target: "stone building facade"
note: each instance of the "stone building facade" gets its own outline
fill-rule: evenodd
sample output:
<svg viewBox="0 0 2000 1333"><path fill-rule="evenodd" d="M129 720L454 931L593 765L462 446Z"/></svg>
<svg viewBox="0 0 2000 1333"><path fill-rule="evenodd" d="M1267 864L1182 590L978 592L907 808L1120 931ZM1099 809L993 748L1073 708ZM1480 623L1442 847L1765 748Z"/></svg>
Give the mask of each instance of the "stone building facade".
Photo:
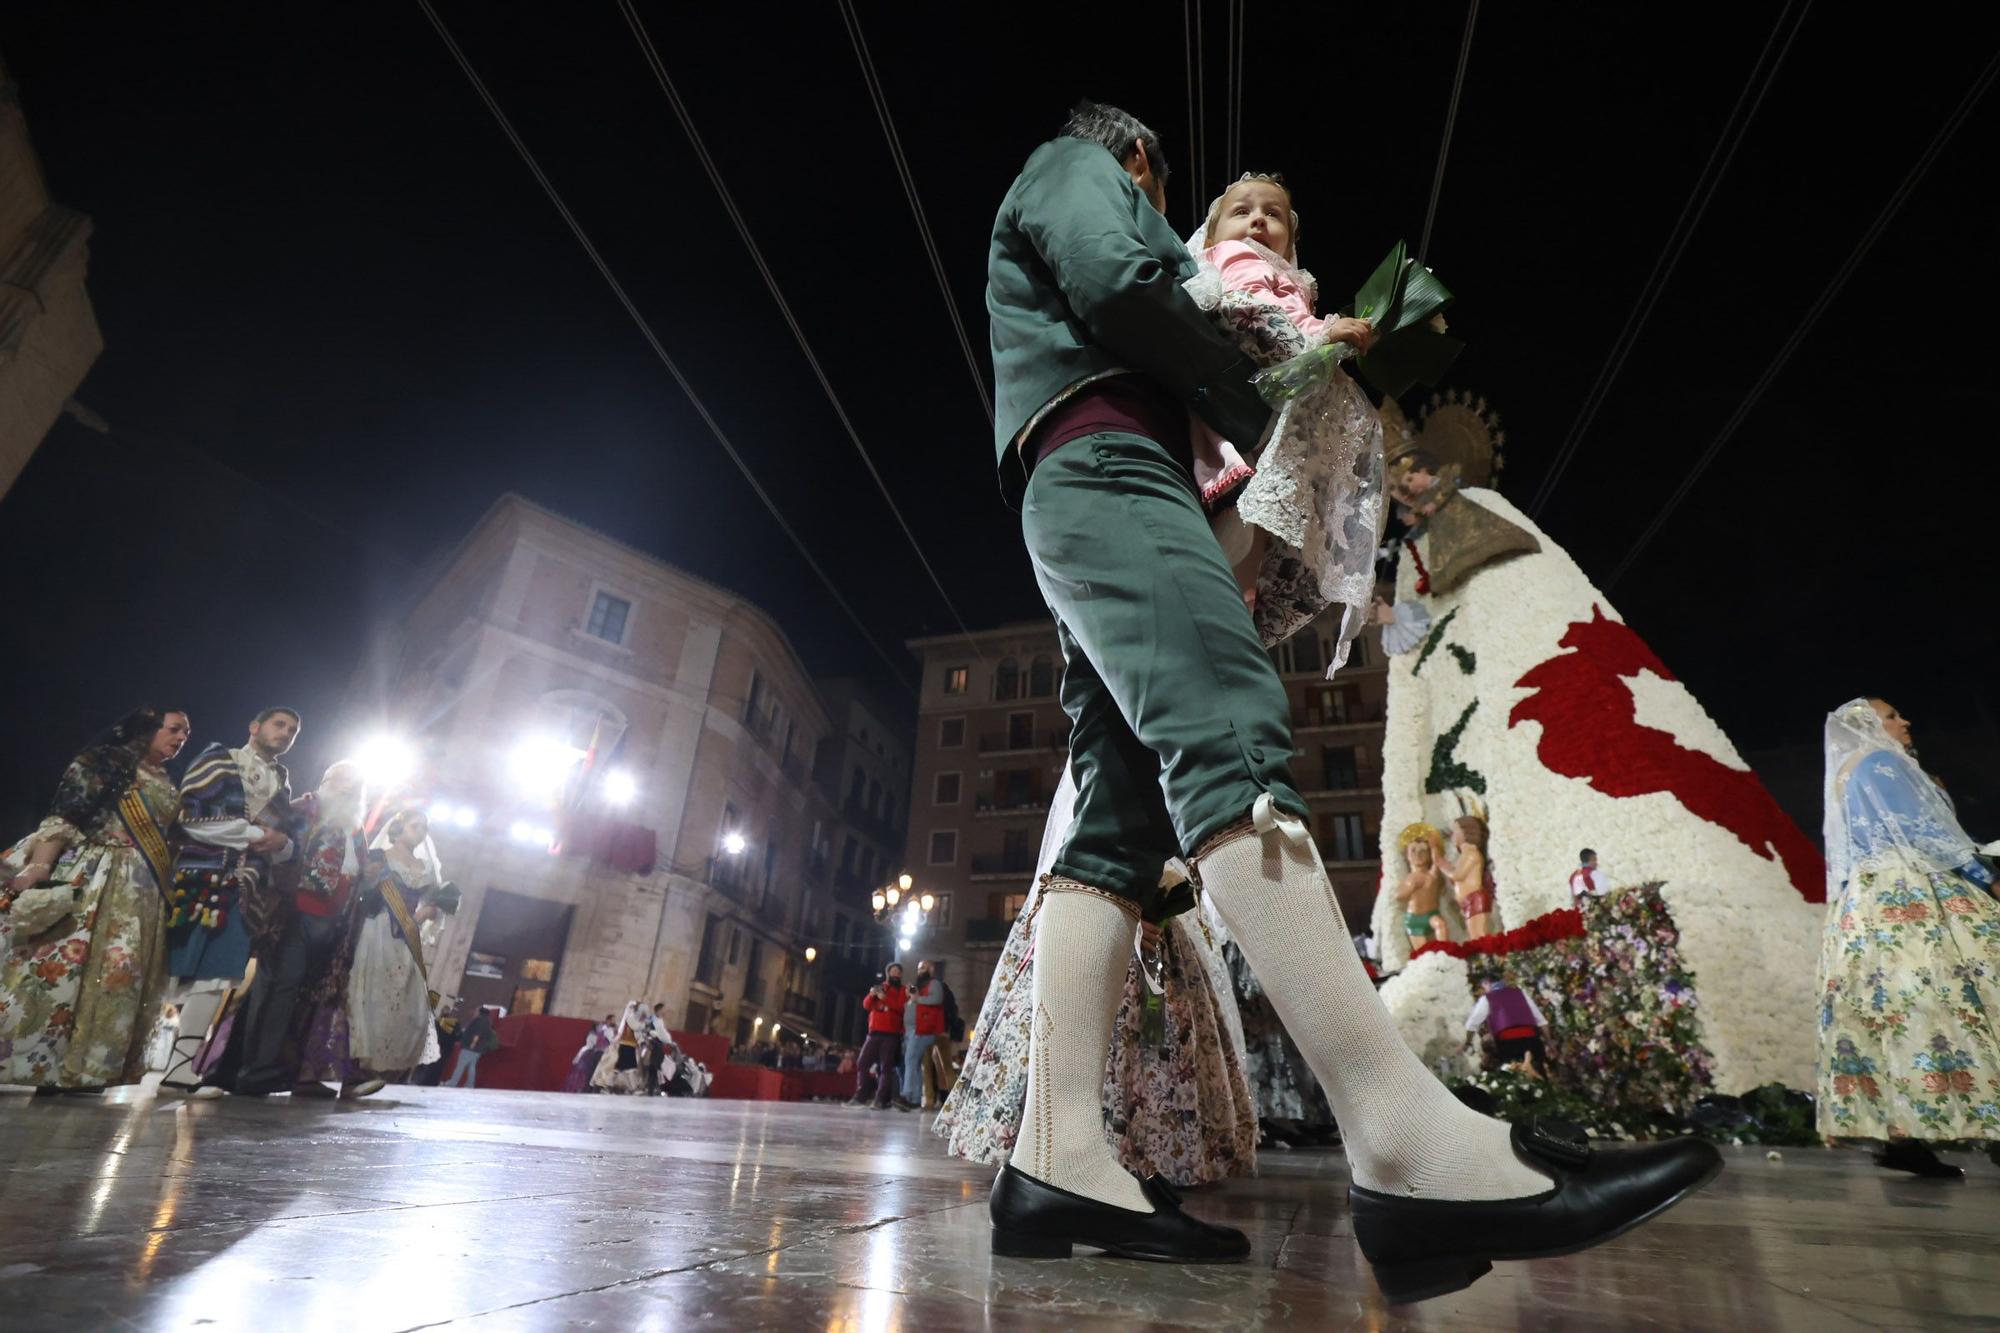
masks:
<svg viewBox="0 0 2000 1333"><path fill-rule="evenodd" d="M839 821L835 804L812 779L813 759L836 725L779 626L744 599L515 496L504 496L475 527L400 621L375 644L349 718L356 746L375 734L408 735L422 755L419 782L448 877L464 890L464 905L445 931L433 980L442 991L516 1009L598 1018L635 999L665 1003L669 1023L746 1042L784 1031L822 1033L818 972L802 957L805 944L830 930L831 874Z"/></svg>
<svg viewBox="0 0 2000 1333"><path fill-rule="evenodd" d="M26 127L19 90L0 62L0 498L6 494L102 350L103 341L85 285L91 219L52 200Z"/></svg>
<svg viewBox="0 0 2000 1333"><path fill-rule="evenodd" d="M824 680L819 687L833 724L814 764L814 778L824 794L836 802L838 823L831 876L833 891L824 931L817 932L827 1033L837 1041L860 1041L865 1037L866 1015L859 1002L883 967L895 954L894 930L876 922L870 900L872 892L897 878L903 869L911 769L911 711L851 678Z"/></svg>
<svg viewBox="0 0 2000 1333"><path fill-rule="evenodd" d="M936 893L940 906L919 953L929 950L945 960L969 1022L982 1001L1001 947L1028 894L1054 792L1067 759L1068 719L1056 698L1062 665L1053 623L1036 621L1002 626L974 636L943 636L910 641L924 665L917 726L906 859L920 887ZM1382 735L1387 682L1378 633L1366 631L1334 682L1324 678L1334 627L1324 618L1273 653L1290 701L1294 731L1293 775L1312 810L1314 831L1348 920L1367 922L1379 879Z"/></svg>

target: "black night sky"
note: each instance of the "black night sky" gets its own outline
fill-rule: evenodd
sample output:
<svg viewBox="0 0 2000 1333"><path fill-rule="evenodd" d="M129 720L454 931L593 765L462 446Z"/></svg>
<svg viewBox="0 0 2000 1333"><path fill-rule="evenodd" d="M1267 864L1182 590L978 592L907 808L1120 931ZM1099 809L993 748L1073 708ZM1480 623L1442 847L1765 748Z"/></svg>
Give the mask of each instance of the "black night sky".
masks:
<svg viewBox="0 0 2000 1333"><path fill-rule="evenodd" d="M55 198L94 218L90 288L108 348L76 396L114 426L108 438L63 421L0 508L8 708L0 720L0 813L23 832L76 746L140 699L190 707L198 739L236 739L258 706L283 700L307 715L296 766L307 783L346 740L333 724L370 622L399 608L416 574L510 489L745 594L778 618L815 672L888 672L761 508L609 292L414 4L241 6L9 4L0 41ZM1611 597L1745 750L1815 745L1825 710L1864 691L1900 703L1981 838L2000 836L1992 592L2000 414L1989 319L2000 277L1989 198L2000 94L1979 102L1812 334ZM1429 259L1459 294L1452 325L1470 343L1450 382L1490 397L1509 435L1508 493L1523 503L1536 491L1722 129L1781 6L1494 6L1480 12ZM987 427L836 6L666 6L642 6L665 63L871 453L958 608L974 626L1040 614L1016 525L994 485ZM1601 583L1737 406L2000 46L1991 9L1815 6L1639 342L1541 521ZM615 6L445 2L441 14L667 346L832 579L908 672L902 639L954 627L815 383ZM1128 106L1162 131L1176 170L1172 218L1192 222L1189 84L1182 5L862 5L860 17L955 295L984 361L983 268L992 213L1019 164L1082 93ZM1420 232L1464 25L1462 4L1251 6L1245 18L1242 164L1286 172L1305 220L1302 253L1332 299L1351 291L1396 238ZM1208 197L1223 184L1225 5L1204 6Z"/></svg>

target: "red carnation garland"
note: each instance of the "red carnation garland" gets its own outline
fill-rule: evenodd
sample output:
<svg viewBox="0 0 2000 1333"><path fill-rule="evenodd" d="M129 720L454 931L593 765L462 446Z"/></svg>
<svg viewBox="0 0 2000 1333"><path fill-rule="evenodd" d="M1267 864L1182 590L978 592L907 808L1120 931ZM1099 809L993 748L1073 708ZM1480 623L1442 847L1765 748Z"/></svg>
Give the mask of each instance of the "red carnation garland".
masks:
<svg viewBox="0 0 2000 1333"><path fill-rule="evenodd" d="M1416 543L1413 539L1406 538L1404 544L1410 555L1418 574L1415 590L1418 595L1428 595L1431 588L1430 576L1419 555Z"/></svg>
<svg viewBox="0 0 2000 1333"><path fill-rule="evenodd" d="M1512 930L1467 941L1431 940L1413 951L1412 960L1433 952L1442 952L1461 961L1482 957L1499 957L1538 948L1586 934L1582 914L1576 908L1564 908L1539 916Z"/></svg>

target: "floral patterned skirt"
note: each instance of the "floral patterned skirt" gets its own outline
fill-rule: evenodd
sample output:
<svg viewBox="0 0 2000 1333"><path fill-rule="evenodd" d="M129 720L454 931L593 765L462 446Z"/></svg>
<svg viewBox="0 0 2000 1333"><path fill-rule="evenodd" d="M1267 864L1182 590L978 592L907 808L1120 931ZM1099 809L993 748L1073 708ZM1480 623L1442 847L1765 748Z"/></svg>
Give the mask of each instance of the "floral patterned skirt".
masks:
<svg viewBox="0 0 2000 1333"><path fill-rule="evenodd" d="M2000 1139L2000 910L1983 867L1953 873L1929 870L1896 852L1877 853L1858 864L1836 902L1830 903L1819 968L1818 1129L1828 1137L1931 1140Z"/></svg>
<svg viewBox="0 0 2000 1333"><path fill-rule="evenodd" d="M1255 1172L1256 1112L1226 1009L1234 997L1216 990L1206 952L1210 947L1194 912L1170 919L1162 928L1163 1001L1147 1012L1148 991L1135 959L1128 971L1102 1088L1105 1124L1125 1168L1141 1175L1156 1173L1176 1185L1193 1185ZM1019 916L1005 945L956 1085L933 1124L954 1156L997 1166L1008 1160L1018 1135L1027 1089L1032 988L1031 950L1034 910Z"/></svg>
<svg viewBox="0 0 2000 1333"><path fill-rule="evenodd" d="M67 852L55 866L54 878L74 886L76 909L34 937L18 938L10 915L0 913L0 1083L69 1088L96 1088L136 1082L145 1074L145 1044L157 1014L163 977L164 901L142 853L129 846L86 843Z"/></svg>

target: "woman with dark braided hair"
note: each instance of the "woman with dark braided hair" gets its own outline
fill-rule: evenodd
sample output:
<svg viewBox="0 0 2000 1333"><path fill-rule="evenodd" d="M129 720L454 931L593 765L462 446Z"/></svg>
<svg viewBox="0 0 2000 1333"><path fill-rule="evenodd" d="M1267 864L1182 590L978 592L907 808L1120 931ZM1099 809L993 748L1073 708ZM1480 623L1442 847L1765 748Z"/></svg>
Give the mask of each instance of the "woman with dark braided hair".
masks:
<svg viewBox="0 0 2000 1333"><path fill-rule="evenodd" d="M163 983L164 891L171 872L171 841L179 807L178 789L164 769L187 741L191 724L183 711L142 708L130 713L68 766L58 786L48 819L0 858L0 1082L81 1093L137 1080L144 1074L144 1049Z"/></svg>

